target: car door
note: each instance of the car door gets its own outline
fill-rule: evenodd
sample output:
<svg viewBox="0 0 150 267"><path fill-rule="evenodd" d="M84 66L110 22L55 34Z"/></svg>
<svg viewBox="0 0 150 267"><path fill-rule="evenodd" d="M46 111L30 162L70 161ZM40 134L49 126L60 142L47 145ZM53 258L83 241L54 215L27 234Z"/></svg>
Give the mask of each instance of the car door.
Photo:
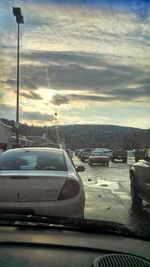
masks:
<svg viewBox="0 0 150 267"><path fill-rule="evenodd" d="M149 149L145 156L143 161L142 159L140 162L141 162L139 167L138 169L138 173L137 173L138 175L139 183L141 190L145 197L145 198L150 200L150 151Z"/></svg>

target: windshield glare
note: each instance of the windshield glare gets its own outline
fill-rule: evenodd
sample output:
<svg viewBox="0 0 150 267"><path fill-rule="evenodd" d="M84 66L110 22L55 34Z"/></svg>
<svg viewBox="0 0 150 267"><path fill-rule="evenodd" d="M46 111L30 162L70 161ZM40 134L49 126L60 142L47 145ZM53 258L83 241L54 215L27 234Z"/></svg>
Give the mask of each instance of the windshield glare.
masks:
<svg viewBox="0 0 150 267"><path fill-rule="evenodd" d="M149 157L144 157L145 151L149 153L150 145L150 122L149 118L150 110L149 99L150 85L150 47L149 43L150 33L150 2L145 0L121 1L80 0L76 1L69 0L59 1L48 0L38 1L18 1L0 0L0 7L1 16L0 23L1 38L0 77L0 211L7 202L11 210L21 207L22 211L30 208L36 214L68 217L112 221L126 225L134 226L144 234L150 236L149 222L150 216L150 164ZM41 209L28 206L32 203L39 202L43 205ZM16 7L20 7L21 17L16 15ZM37 175L42 172L42 182Z"/></svg>

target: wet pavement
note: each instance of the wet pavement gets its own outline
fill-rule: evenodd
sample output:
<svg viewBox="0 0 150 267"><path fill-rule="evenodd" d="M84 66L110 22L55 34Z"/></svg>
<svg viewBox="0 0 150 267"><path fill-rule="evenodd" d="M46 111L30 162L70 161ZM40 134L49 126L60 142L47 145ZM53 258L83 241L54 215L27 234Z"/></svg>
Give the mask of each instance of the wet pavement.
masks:
<svg viewBox="0 0 150 267"><path fill-rule="evenodd" d="M116 221L125 224L136 226L140 234L146 233L150 236L150 206L143 202L143 208L137 207L136 209L132 205L130 193L129 165L134 162L134 157L128 157L128 163L117 162L113 163L111 161L109 167L99 165L97 166L89 166L87 162L83 163L76 157L73 158L75 165L85 165L85 172L81 172L80 175L82 177L84 185L86 197L85 210L85 218L112 221Z"/></svg>

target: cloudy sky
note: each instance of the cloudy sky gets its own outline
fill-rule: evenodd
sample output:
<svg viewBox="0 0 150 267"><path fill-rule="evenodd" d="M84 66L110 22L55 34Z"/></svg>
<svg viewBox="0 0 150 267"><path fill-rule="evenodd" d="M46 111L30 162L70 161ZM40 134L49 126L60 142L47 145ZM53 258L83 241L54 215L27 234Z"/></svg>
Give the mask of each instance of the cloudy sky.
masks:
<svg viewBox="0 0 150 267"><path fill-rule="evenodd" d="M1 49L0 58L0 118L16 119L16 71L17 25L12 12L12 6L21 6L25 23L20 26L20 121L24 123L49 126L54 124L54 113L57 113L58 124L108 124L146 128L150 128L150 1L144 0L80 0L46 0L42 1L34 0L0 0L0 45Z"/></svg>

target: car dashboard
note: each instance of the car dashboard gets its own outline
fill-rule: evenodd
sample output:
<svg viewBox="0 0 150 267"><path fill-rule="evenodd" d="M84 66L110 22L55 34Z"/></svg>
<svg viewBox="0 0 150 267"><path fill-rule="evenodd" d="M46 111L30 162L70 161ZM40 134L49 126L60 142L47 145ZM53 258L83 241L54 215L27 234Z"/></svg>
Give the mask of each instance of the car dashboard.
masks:
<svg viewBox="0 0 150 267"><path fill-rule="evenodd" d="M43 266L41 267L50 266L68 266L72 267L77 266L87 267L97 266L101 267L110 266L112 267L117 266L125 267L123 266L134 267L143 266L147 267L150 266L150 242L148 241L125 237L120 235L97 233L91 233L60 229L47 229L30 227L10 226L12 227L2 226L0 229L0 266L8 267L9 266Z"/></svg>

